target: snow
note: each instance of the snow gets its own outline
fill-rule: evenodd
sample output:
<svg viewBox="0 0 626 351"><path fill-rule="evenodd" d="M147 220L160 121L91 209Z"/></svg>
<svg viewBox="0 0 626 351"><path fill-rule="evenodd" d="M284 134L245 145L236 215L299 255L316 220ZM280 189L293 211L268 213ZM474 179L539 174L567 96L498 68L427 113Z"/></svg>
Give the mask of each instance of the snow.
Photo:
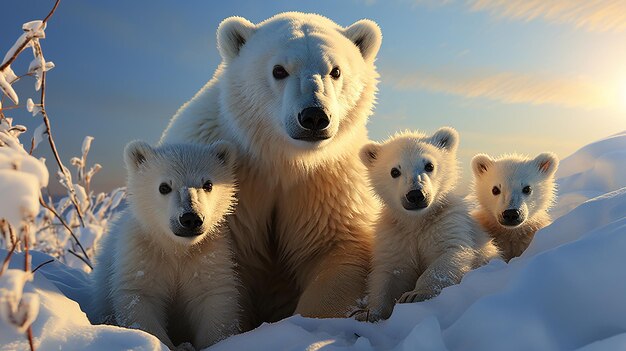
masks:
<svg viewBox="0 0 626 351"><path fill-rule="evenodd" d="M583 202L611 191L626 187L626 131L621 132L583 147L572 155L562 160L556 173L559 197L559 202L552 211L553 217L559 217L568 212Z"/></svg>
<svg viewBox="0 0 626 351"><path fill-rule="evenodd" d="M40 297L40 308L38 317L32 325L35 342L36 350L57 350L61 349L102 351L117 350L168 350L156 337L139 330L134 330L102 325L95 326L91 325L87 317L76 301L86 304L89 298L87 288L87 275L81 271L72 269L56 261L43 267L36 272L32 282L26 284L25 290ZM0 320L0 351L19 350L29 350L28 342L24 334L17 331L13 328L6 328ZM16 254L11 261L11 271L21 271L23 267L24 255ZM41 253L33 252L33 267L52 258ZM0 250L0 259L4 259L7 250Z"/></svg>
<svg viewBox="0 0 626 351"><path fill-rule="evenodd" d="M0 202L0 218L4 218L13 226L18 228L23 218L34 218L39 212L39 199L40 189L48 185L48 171L43 161L35 158L25 152L13 132L10 124L4 121L0 126L0 144L5 146L0 148L0 194L13 200Z"/></svg>
<svg viewBox="0 0 626 351"><path fill-rule="evenodd" d="M626 133L620 133L585 147L562 161L558 175L559 189L562 195L554 210L558 215L552 224L539 231L526 252L509 263L497 260L467 274L460 284L444 289L437 298L418 303L397 305L390 319L377 323L366 323L348 319L314 319L294 316L276 323L265 324L252 331L232 337L213 346L209 350L407 350L616 350L626 348L626 281L623 270L626 247L626 178L625 159ZM141 331L108 326L92 326L83 312L89 309L88 274L55 261L42 267L35 273L33 281L26 283L25 292L38 294L40 301L39 315L32 325L38 350L57 350L61 348L99 350L128 349L166 349L156 338ZM0 326L0 350L27 349L27 341L23 334ZM101 226L87 227L79 231L79 235L96 240L102 235ZM120 203L116 191L96 201L107 208ZM17 253L11 262L11 269L23 269L23 256ZM50 256L34 251L33 266L49 260ZM0 250L0 261L6 254L6 250Z"/></svg>

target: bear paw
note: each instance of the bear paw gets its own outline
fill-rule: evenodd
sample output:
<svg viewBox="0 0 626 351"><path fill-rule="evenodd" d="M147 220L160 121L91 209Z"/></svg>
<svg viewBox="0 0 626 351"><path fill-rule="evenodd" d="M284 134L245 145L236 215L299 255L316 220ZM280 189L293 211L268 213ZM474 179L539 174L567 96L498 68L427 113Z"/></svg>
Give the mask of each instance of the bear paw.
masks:
<svg viewBox="0 0 626 351"><path fill-rule="evenodd" d="M432 298L436 296L436 295L429 291L418 290L415 290L404 293L397 302L398 303L411 303L424 301Z"/></svg>

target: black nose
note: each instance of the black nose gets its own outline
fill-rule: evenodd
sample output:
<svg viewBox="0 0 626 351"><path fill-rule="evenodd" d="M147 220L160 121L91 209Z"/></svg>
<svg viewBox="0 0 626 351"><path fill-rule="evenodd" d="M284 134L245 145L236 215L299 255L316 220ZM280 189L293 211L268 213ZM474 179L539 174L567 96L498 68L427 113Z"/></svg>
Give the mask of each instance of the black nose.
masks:
<svg viewBox="0 0 626 351"><path fill-rule="evenodd" d="M405 196L405 202L403 202L404 209L411 210L421 209L428 206L426 196L422 190L410 190Z"/></svg>
<svg viewBox="0 0 626 351"><path fill-rule="evenodd" d="M519 224L521 215L521 212L517 209L506 209L502 214L503 219L506 223L515 224Z"/></svg>
<svg viewBox="0 0 626 351"><path fill-rule="evenodd" d="M298 115L298 120L301 126L305 129L315 131L321 131L328 127L330 120L324 111L324 110L318 107L308 107L301 111Z"/></svg>
<svg viewBox="0 0 626 351"><path fill-rule="evenodd" d="M196 213L192 212L189 212L185 213L179 217L179 221L182 227L186 229L197 229L202 226L203 222L202 218Z"/></svg>
<svg viewBox="0 0 626 351"><path fill-rule="evenodd" d="M409 203L416 204L425 200L425 196L421 190L411 190L406 194L406 198Z"/></svg>

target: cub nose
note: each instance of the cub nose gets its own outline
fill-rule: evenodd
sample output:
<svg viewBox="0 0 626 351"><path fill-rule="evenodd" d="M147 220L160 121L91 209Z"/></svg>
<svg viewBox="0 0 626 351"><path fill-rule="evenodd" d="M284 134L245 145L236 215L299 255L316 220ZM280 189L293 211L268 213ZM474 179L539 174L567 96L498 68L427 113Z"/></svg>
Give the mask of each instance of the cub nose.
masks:
<svg viewBox="0 0 626 351"><path fill-rule="evenodd" d="M298 115L298 120L300 125L305 129L313 131L321 131L328 127L330 120L324 111L324 110L318 107L308 107L301 111Z"/></svg>
<svg viewBox="0 0 626 351"><path fill-rule="evenodd" d="M427 201L426 196L422 190L410 190L405 196L405 200L407 200L403 202L403 207L407 210L414 210L426 208L428 205Z"/></svg>
<svg viewBox="0 0 626 351"><path fill-rule="evenodd" d="M521 216L521 212L517 209L508 209L504 211L502 215L504 220L509 223L514 223L519 222L520 216Z"/></svg>
<svg viewBox="0 0 626 351"><path fill-rule="evenodd" d="M424 201L425 197L422 191L420 190L411 190L406 194L406 198L409 203L413 204L417 204Z"/></svg>
<svg viewBox="0 0 626 351"><path fill-rule="evenodd" d="M179 217L179 222L183 228L188 229L197 229L202 226L203 222L202 218L196 213L192 212L188 212L183 214Z"/></svg>

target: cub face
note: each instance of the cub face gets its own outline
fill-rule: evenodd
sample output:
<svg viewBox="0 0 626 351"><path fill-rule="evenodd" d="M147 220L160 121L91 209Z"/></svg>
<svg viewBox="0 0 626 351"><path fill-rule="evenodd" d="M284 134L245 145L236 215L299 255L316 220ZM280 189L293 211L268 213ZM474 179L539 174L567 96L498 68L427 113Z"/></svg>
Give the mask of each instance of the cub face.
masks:
<svg viewBox="0 0 626 351"><path fill-rule="evenodd" d="M543 153L532 159L515 155L502 157L494 159L487 155L483 154L476 155L471 162L474 178L474 193L481 207L493 216L501 226L513 228L521 225L538 213L546 210L552 205L555 190L554 177L559 161L556 155L552 153Z"/></svg>
<svg viewBox="0 0 626 351"><path fill-rule="evenodd" d="M174 242L186 245L193 245L215 234L214 230L232 210L235 203L236 188L234 171L236 154L233 146L226 142L218 142L207 146L184 144L168 144L154 148L142 141L134 141L127 145L124 152L128 175L129 204L141 225L157 239L167 244Z"/></svg>
<svg viewBox="0 0 626 351"><path fill-rule="evenodd" d="M299 150L308 150L323 147L342 132L350 130L355 121L351 121L349 112L358 104L365 87L375 83L377 76L373 64L381 43L382 35L377 25L370 20L361 20L345 28L320 15L299 13L283 13L256 25L240 17L232 17L223 21L218 28L218 46L224 63L229 67L223 78L227 84L223 97L233 109L233 120L236 130L241 134L249 133L245 139L254 142L253 136L260 134L271 140ZM241 110L254 111L254 118L242 118L235 112Z"/></svg>
<svg viewBox="0 0 626 351"><path fill-rule="evenodd" d="M458 133L453 128L445 127L440 129L431 136L427 136L417 133L403 133L393 137L381 144L373 143L365 145L360 152L361 159L368 169L371 184L379 197L397 213L404 213L410 215L422 215L428 212L432 204L451 191L456 183L458 171L456 153L459 141Z"/></svg>

